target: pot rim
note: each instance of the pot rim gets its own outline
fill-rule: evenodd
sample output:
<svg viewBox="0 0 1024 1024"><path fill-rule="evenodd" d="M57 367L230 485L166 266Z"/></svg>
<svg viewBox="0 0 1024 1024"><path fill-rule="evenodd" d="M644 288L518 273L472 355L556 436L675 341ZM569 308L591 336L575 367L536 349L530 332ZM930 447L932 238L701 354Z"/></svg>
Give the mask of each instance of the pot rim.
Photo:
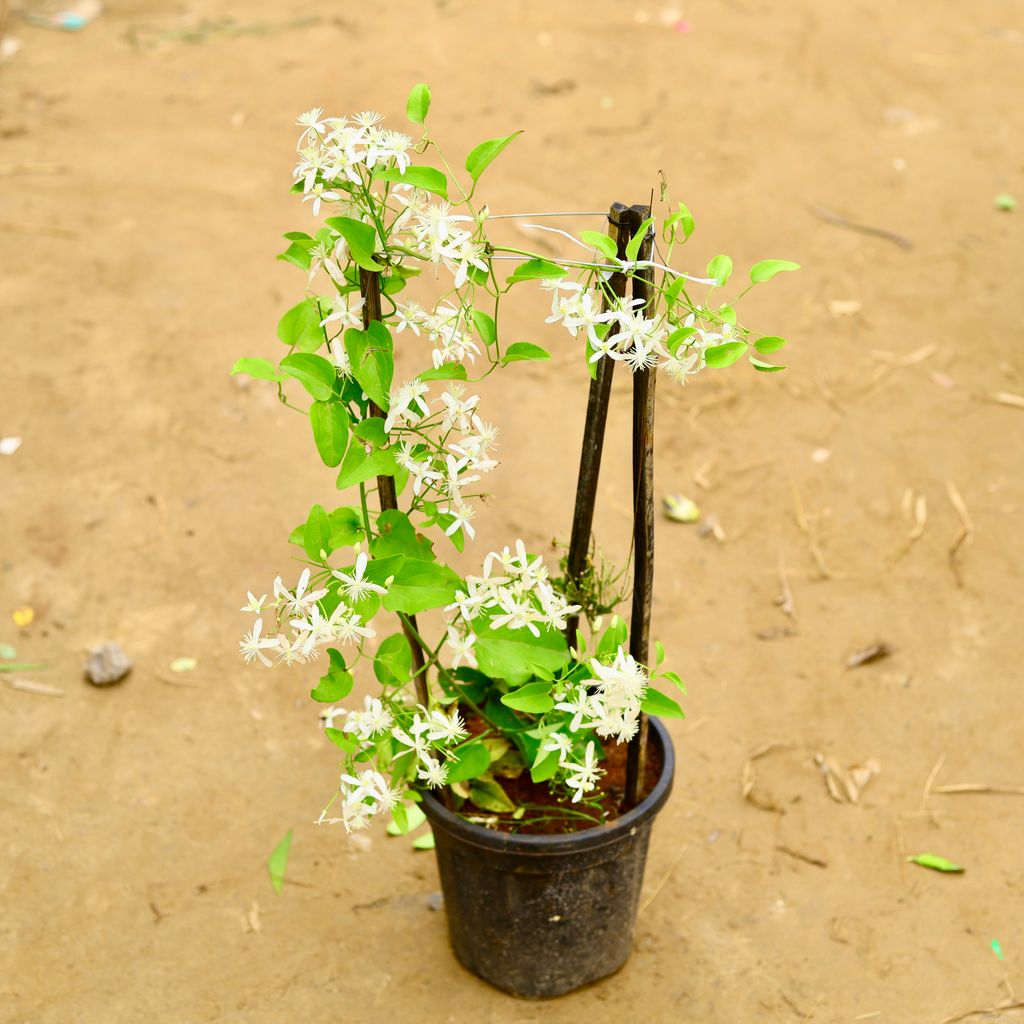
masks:
<svg viewBox="0 0 1024 1024"><path fill-rule="evenodd" d="M427 792L423 793L423 809L433 827L440 827L463 842L484 849L541 855L575 852L597 848L619 840L632 833L638 825L644 824L658 813L667 800L672 788L675 769L674 747L669 732L658 717L648 716L649 734L659 745L662 755L662 771L652 791L641 803L609 824L597 826L566 834L546 835L516 834L488 828L465 820L445 807L439 800Z"/></svg>

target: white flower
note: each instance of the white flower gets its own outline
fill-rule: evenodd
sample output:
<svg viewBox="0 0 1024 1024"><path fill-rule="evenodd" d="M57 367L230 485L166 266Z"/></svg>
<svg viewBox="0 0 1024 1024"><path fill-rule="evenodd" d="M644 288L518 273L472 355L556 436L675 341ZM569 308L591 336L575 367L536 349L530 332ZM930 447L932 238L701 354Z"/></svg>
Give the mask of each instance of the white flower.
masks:
<svg viewBox="0 0 1024 1024"><path fill-rule="evenodd" d="M263 620L261 618L256 620L250 631L239 643L240 648L246 662L257 659L267 667L271 667L271 661L261 652L265 649L277 648L279 644L278 638L260 638L263 627Z"/></svg>
<svg viewBox="0 0 1024 1024"><path fill-rule="evenodd" d="M573 715L569 725L570 732L578 732L584 725L584 719L591 717L592 699L586 686L581 685L576 688L575 697L555 704L555 709L564 711Z"/></svg>
<svg viewBox="0 0 1024 1024"><path fill-rule="evenodd" d="M306 589L309 583L310 575L310 569L306 567L301 574L297 585L293 593L284 587L280 575L275 579L274 592L276 601L288 614L299 615L304 613L308 607L327 594L327 589L318 589L307 593Z"/></svg>
<svg viewBox="0 0 1024 1024"><path fill-rule="evenodd" d="M398 303L396 307L398 319L394 329L397 335L407 328L411 330L416 336L420 335L419 326L423 318L423 310L417 303L411 301L404 303Z"/></svg>
<svg viewBox="0 0 1024 1024"><path fill-rule="evenodd" d="M340 336L331 341L328 346L330 355L339 376L346 379L352 377L352 369L350 360L342 340Z"/></svg>
<svg viewBox="0 0 1024 1024"><path fill-rule="evenodd" d="M381 700L366 695L364 699L364 711L350 711L343 729L347 732L354 732L360 740L367 741L380 732L390 729L393 723L392 715L383 707Z"/></svg>
<svg viewBox="0 0 1024 1024"><path fill-rule="evenodd" d="M347 573L337 570L333 571L332 575L343 583L341 588L351 600L358 601L369 593L385 594L387 591L385 587L365 579L364 574L368 562L368 558L365 552L360 552L356 559L356 563L351 573Z"/></svg>
<svg viewBox="0 0 1024 1024"><path fill-rule="evenodd" d="M407 423L411 423L423 416L429 415L429 407L422 397L429 393L429 387L426 383L414 380L404 384L390 392L389 412L385 422L385 432L390 433L398 421L402 420Z"/></svg>
<svg viewBox="0 0 1024 1024"><path fill-rule="evenodd" d="M603 772L598 768L594 741L587 743L583 763L567 763L564 767L568 774L566 781L567 787L574 791L572 802L578 802L582 797L584 793L593 790L596 786L597 780Z"/></svg>
<svg viewBox="0 0 1024 1024"><path fill-rule="evenodd" d="M355 298L348 295L335 295L331 299L332 312L319 323L321 327L331 323L341 322L343 327L362 328L362 322L361 312L366 300L362 297Z"/></svg>
<svg viewBox="0 0 1024 1024"><path fill-rule="evenodd" d="M445 531L445 536L451 536L461 528L471 539L475 538L475 530L471 522L475 515L475 508L460 500L450 507L440 510L443 514L453 516L452 522Z"/></svg>
<svg viewBox="0 0 1024 1024"><path fill-rule="evenodd" d="M422 761L421 766L417 773L417 778L425 782L429 788L435 788L445 784L448 773L448 767L436 759L429 757Z"/></svg>
<svg viewBox="0 0 1024 1024"><path fill-rule="evenodd" d="M476 408L480 400L479 395L472 395L465 399L461 397L465 389L457 385L450 385L439 398L439 402L445 406L445 412L442 422L441 430L447 431L456 426L461 432L465 433L469 431Z"/></svg>
<svg viewBox="0 0 1024 1024"><path fill-rule="evenodd" d="M546 753L550 753L557 752L559 756L559 762L563 767L573 747L573 742L571 738L564 733L556 732L550 734L541 745L541 750Z"/></svg>
<svg viewBox="0 0 1024 1024"><path fill-rule="evenodd" d="M421 705L420 709L425 716L427 738L432 742L446 744L455 742L469 735L456 708L449 715L438 709L427 712Z"/></svg>
<svg viewBox="0 0 1024 1024"><path fill-rule="evenodd" d="M354 641L358 643L362 638L371 638L376 636L376 631L368 625L364 626L360 625L361 616L357 614L347 614L343 606L339 605L332 614L330 622L332 629L332 638L343 643Z"/></svg>
<svg viewBox="0 0 1024 1024"><path fill-rule="evenodd" d="M453 627L448 626L446 644L452 654L451 668L458 668L463 662L474 669L478 666L475 656L475 649L476 635L470 631L463 635L459 634Z"/></svg>
<svg viewBox="0 0 1024 1024"><path fill-rule="evenodd" d="M248 603L239 610L243 612L251 612L257 615L261 613L263 605L267 598L266 593L257 599L250 590L247 594Z"/></svg>

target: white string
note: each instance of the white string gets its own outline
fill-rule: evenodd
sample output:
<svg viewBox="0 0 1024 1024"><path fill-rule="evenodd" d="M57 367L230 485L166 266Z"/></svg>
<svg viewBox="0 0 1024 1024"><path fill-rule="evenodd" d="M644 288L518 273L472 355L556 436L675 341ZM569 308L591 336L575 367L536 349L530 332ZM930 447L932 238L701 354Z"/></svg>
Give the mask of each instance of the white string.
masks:
<svg viewBox="0 0 1024 1024"><path fill-rule="evenodd" d="M562 260L567 264L583 268L591 268L605 270L612 268L625 272L631 269L648 268L659 269L675 277L679 277L696 284L717 285L717 279L699 277L682 272L655 261L646 260L634 261L616 260L609 263L599 264ZM521 227L540 230L560 235L577 245L590 251L594 251L592 247L587 245L566 231L544 225L524 223ZM492 258L519 258L510 256L506 257L493 256Z"/></svg>

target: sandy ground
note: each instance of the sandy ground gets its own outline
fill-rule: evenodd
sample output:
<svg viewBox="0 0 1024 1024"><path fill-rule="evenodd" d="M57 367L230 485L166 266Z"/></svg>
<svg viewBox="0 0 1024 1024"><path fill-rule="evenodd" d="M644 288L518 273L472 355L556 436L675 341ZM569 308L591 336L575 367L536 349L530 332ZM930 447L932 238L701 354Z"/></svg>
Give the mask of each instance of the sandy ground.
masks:
<svg viewBox="0 0 1024 1024"><path fill-rule="evenodd" d="M20 452L0 458L0 639L50 669L23 675L65 691L60 699L0 686L0 1021L13 1022L701 1021L932 1022L1024 997L1023 797L938 793L959 782L1022 787L1020 523L1024 410L991 397L1023 393L1019 317L1022 214L995 211L996 193L1024 195L1021 103L1024 28L1015 2L692 2L684 11L691 33L667 26L661 8L605 2L306 4L300 14L268 2L156 5L128 0L76 35L9 22L24 49L0 69L1 433L25 438ZM550 1005L519 1004L461 971L447 949L433 859L375 831L362 843L312 824L330 789L334 761L306 695L316 670L265 673L244 668L236 654L242 596L291 566L285 535L315 500L331 500L334 474L318 466L303 420L227 374L239 355L279 355L274 323L301 293L300 273L273 259L281 233L311 222L287 191L295 113L319 103L336 112L374 106L399 118L408 86L422 79L434 86L434 130L456 157L487 136L527 129L485 181L491 210L593 209L645 199L662 169L698 217L691 266L722 250L747 263L769 255L797 259L807 268L748 297L747 320L792 338L786 375L709 374L684 391L660 388L657 489L691 494L725 529L725 543L659 522L655 627L690 686L687 721L673 726L680 759L675 796L655 828L634 957L619 976ZM476 552L519 535L538 550L566 533L586 385L565 335L543 326L541 298L525 294L508 307L511 332L554 349L552 364L524 370L486 398L503 431L503 459ZM617 391L598 527L605 546L620 551L628 527L627 394ZM84 649L107 639L124 644L137 666L122 685L100 692L81 680ZM832 799L815 754L842 766L880 764L857 804ZM264 860L288 827L296 833L284 892L271 891ZM808 203L910 238L912 248L823 222ZM967 866L963 876L937 875L904 861L925 851ZM894 648L888 659L847 671L848 653L878 640ZM741 789L746 758L771 742L789 745L758 758L750 800ZM949 494L961 495L972 533L949 558L962 520ZM781 559L795 614L779 609ZM31 605L36 621L18 630L11 611ZM183 655L199 660L187 676L168 670Z"/></svg>

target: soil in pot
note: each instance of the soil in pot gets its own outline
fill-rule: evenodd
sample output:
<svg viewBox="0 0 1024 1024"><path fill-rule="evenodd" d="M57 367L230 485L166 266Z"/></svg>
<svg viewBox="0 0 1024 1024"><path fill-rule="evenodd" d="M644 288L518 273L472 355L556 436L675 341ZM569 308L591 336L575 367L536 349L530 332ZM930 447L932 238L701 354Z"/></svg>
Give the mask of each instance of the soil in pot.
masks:
<svg viewBox="0 0 1024 1024"><path fill-rule="evenodd" d="M600 762L604 772L598 784L598 790L587 796L594 798L585 803L567 803L564 787L552 787L549 782L533 783L528 769L513 777L502 774L500 767L494 776L515 806L527 809L521 817L515 818L512 811L501 813L479 808L470 799L453 809L462 816L484 823L490 828L517 834L542 835L569 833L610 824L624 812L622 805L625 791L627 744L610 742L604 746L605 758ZM652 792L661 774L663 761L658 744L648 743L645 775L640 795L640 802ZM486 725L477 715L466 716L467 727L472 735L477 735L485 731Z"/></svg>

